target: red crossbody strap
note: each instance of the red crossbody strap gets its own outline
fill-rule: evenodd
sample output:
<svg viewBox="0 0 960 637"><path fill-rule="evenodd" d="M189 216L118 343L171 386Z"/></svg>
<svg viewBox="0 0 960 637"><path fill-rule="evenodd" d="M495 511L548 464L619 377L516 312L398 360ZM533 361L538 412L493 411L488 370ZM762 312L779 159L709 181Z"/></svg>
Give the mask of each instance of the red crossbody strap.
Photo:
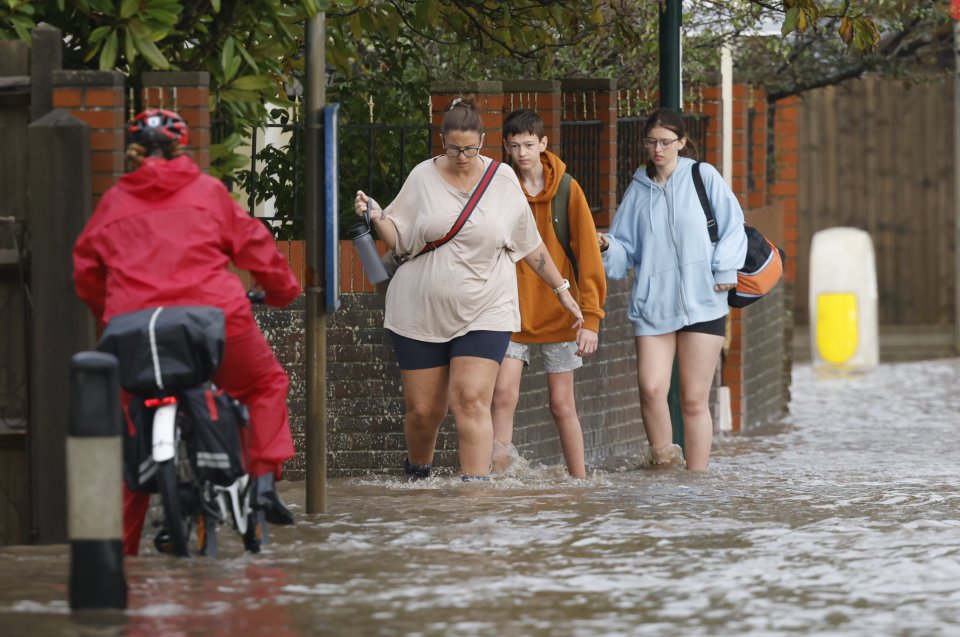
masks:
<svg viewBox="0 0 960 637"><path fill-rule="evenodd" d="M497 168L502 163L496 160L492 160L485 171L480 181L454 224L445 236L437 240L429 242L426 245L416 256L432 251L454 238L464 225L486 190L492 180Z"/></svg>

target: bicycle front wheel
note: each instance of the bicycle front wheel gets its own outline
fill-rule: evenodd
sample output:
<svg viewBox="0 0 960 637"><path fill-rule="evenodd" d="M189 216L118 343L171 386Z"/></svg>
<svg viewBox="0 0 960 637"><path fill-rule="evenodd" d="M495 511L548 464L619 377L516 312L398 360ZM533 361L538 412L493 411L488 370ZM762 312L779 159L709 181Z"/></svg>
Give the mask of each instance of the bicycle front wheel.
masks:
<svg viewBox="0 0 960 637"><path fill-rule="evenodd" d="M166 529L169 534L174 556L188 557L188 535L183 516L178 486L177 468L173 459L158 463L156 475L165 518L164 522Z"/></svg>

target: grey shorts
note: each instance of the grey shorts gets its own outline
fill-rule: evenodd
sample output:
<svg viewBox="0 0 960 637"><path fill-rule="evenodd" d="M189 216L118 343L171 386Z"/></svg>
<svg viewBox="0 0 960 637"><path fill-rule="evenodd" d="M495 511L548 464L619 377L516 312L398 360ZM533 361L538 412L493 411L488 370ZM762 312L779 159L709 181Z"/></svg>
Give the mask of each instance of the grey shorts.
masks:
<svg viewBox="0 0 960 637"><path fill-rule="evenodd" d="M529 366L531 346L539 346L545 373L561 373L576 370L583 365L582 357L576 355L577 347L576 342L547 343L537 344L518 343L511 341L508 346L505 357L523 361L525 366Z"/></svg>

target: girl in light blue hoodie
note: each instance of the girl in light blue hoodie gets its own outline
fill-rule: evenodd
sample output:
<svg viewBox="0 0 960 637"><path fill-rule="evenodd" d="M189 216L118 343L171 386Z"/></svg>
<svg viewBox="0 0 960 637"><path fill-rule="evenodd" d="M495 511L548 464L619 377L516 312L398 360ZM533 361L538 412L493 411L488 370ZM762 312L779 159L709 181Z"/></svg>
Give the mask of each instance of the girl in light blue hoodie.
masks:
<svg viewBox="0 0 960 637"><path fill-rule="evenodd" d="M641 413L654 465L680 460L679 449L672 443L672 428L667 400L675 354L678 361L687 469L706 470L712 443L713 426L709 408L709 393L723 342L728 311L727 294L736 284L737 270L743 265L747 246L742 209L732 191L713 166L701 163L700 170L718 227L719 242L711 244L704 213L690 173L695 161L687 157L693 150L680 115L661 107L647 118L643 138L649 159L645 168L638 169L624 196L607 234L598 234L607 277L620 280L635 271L632 295L627 314L635 329Z"/></svg>

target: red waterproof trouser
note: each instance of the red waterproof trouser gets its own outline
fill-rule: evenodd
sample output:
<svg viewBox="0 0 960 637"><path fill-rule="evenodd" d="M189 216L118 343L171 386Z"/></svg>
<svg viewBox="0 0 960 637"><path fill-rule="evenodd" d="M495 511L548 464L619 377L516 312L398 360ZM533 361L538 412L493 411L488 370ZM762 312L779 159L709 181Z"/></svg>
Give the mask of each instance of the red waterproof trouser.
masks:
<svg viewBox="0 0 960 637"><path fill-rule="evenodd" d="M258 328L240 334L227 337L223 363L213 380L216 385L245 405L249 411L250 426L243 430L244 446L247 452L248 471L252 477L273 473L279 479L282 474L282 464L295 455L289 425L286 399L290 380ZM129 491L124 484L124 551L126 555L137 555L145 517L149 506L150 494Z"/></svg>

